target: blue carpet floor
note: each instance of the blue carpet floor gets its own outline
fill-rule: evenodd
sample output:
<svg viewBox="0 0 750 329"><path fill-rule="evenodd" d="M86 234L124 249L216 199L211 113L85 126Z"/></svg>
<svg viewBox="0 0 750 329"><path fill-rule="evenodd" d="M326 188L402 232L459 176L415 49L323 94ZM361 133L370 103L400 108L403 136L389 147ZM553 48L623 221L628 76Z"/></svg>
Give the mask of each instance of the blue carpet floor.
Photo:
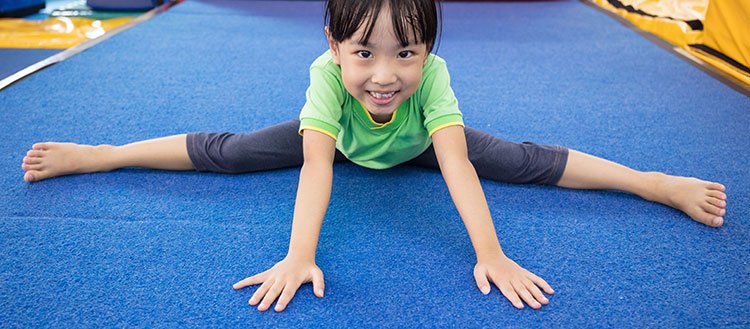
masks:
<svg viewBox="0 0 750 329"><path fill-rule="evenodd" d="M322 230L316 260L326 276L326 297L315 298L310 285L303 285L284 313L260 312L246 303L256 289L232 290L232 283L266 269L283 258L287 249L298 169L238 175L127 169L112 172L63 177L32 184L22 182L21 160L32 143L45 140L117 144L190 131L250 131L293 118L303 105L309 64L326 48L320 2L187 1L144 23L0 92L0 210L0 327L436 327L714 327L750 327L749 219L750 215L750 100L591 8L574 1L531 3L444 3L444 28L438 54L447 60L453 86L468 125L510 140L564 145L639 169L700 177L725 183L729 198L724 226L716 230L696 223L678 211L619 192L570 190L482 181L503 250L518 263L547 280L557 292L543 310L516 310L495 288L487 297L477 290L472 273L475 260L469 239L439 173L405 166L378 172L348 164L336 165L330 206Z"/></svg>

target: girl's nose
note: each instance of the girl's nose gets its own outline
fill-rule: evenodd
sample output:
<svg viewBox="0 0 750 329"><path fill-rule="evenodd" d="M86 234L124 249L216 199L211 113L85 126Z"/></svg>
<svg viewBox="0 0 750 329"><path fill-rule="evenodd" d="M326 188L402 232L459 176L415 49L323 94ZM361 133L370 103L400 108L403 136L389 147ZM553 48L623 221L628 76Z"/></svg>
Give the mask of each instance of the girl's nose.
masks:
<svg viewBox="0 0 750 329"><path fill-rule="evenodd" d="M398 78L397 77L396 70L391 68L388 64L384 65L380 65L376 67L376 69L371 78L371 82L380 85L387 85L392 84L396 82Z"/></svg>

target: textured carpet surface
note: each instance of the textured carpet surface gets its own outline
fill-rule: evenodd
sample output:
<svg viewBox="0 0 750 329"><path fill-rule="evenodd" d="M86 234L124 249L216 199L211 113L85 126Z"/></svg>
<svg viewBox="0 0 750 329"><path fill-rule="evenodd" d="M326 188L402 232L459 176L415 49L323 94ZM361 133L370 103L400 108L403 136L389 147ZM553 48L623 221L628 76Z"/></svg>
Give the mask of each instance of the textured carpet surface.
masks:
<svg viewBox="0 0 750 329"><path fill-rule="evenodd" d="M729 198L725 225L717 230L696 223L678 211L620 192L570 190L482 181L504 252L524 267L546 279L557 291L543 310L517 310L495 289L486 297L476 288L472 272L475 260L469 239L439 172L403 167L378 172L347 164L335 166L332 198L322 229L316 260L326 278L326 297L314 297L311 285L303 285L284 313L260 312L246 304L256 288L233 291L233 282L265 270L284 257L287 248L298 173L296 169L238 175L132 169L57 178L29 185L22 180L21 159L34 142L49 140L117 144L190 131L251 131L295 117L303 104L309 64L326 48L320 2L187 1L148 21L0 92L0 249L0 327L249 327L453 326L458 327L750 327L750 252L748 232L750 209L750 100L654 45L603 14L577 2L513 3L444 3L444 33L437 53L445 59L467 124L509 140L559 144L614 160L636 169L699 177L725 183Z"/></svg>

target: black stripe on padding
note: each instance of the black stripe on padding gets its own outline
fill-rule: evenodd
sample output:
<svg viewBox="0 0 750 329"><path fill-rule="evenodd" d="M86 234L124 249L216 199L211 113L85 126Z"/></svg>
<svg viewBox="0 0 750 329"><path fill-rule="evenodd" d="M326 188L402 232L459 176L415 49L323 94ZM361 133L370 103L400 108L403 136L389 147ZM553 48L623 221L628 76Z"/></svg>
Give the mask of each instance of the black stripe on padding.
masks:
<svg viewBox="0 0 750 329"><path fill-rule="evenodd" d="M618 0L607 0L609 4L619 9L623 9L629 12L634 13L645 16L656 18L664 18L677 21L682 21L689 25L692 30L699 31L703 31L703 23L699 20L680 20L667 16L659 16L647 13L639 9L635 9L632 5L625 5Z"/></svg>
<svg viewBox="0 0 750 329"><path fill-rule="evenodd" d="M710 47L700 44L690 44L689 46L700 50L720 59L729 64L735 67L740 70L750 74L750 68L736 61L730 57Z"/></svg>

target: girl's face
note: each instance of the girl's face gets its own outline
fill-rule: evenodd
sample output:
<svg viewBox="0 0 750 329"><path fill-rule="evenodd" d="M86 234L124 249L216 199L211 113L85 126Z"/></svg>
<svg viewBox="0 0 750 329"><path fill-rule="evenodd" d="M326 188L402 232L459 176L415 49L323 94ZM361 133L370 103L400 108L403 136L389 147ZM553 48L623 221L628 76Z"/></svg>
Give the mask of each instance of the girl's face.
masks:
<svg viewBox="0 0 750 329"><path fill-rule="evenodd" d="M417 44L412 39L406 47L402 46L395 35L388 8L383 8L378 17L367 44L358 43L365 29L365 24L348 39L339 43L331 38L327 28L326 29L334 63L340 65L344 87L370 114L375 121L383 123L389 121L393 113L401 104L415 93L418 88L422 78L422 70L428 55L425 43Z"/></svg>

